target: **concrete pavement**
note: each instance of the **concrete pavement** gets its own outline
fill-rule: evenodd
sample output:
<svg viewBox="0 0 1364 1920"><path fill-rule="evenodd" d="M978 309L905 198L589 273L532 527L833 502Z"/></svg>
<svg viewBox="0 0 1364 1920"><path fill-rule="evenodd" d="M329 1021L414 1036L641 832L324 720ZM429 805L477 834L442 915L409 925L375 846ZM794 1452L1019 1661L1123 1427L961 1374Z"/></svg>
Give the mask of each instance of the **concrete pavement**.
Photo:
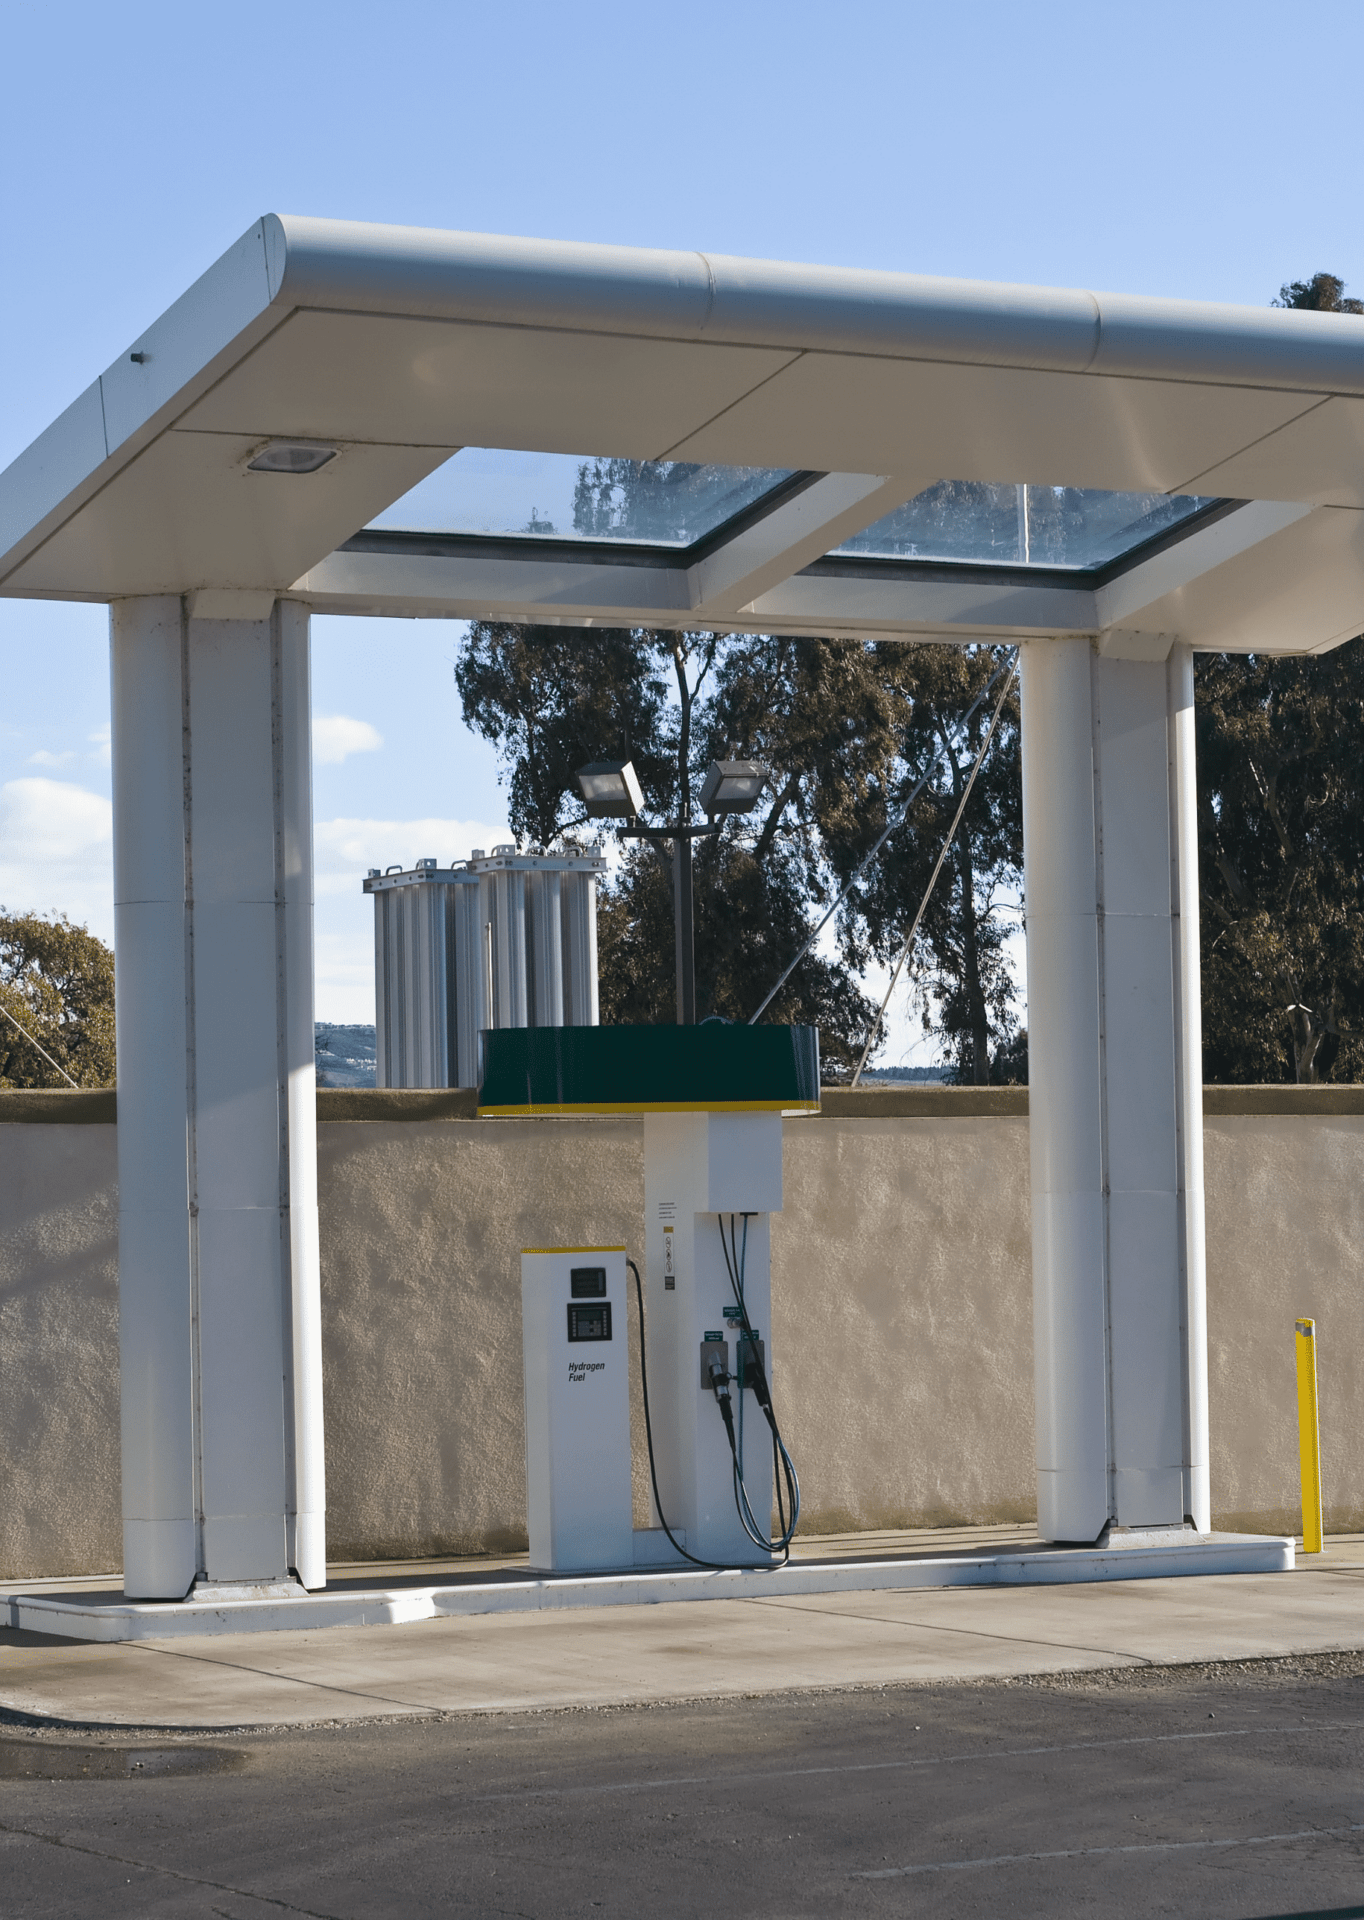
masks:
<svg viewBox="0 0 1364 1920"><path fill-rule="evenodd" d="M1071 1586L829 1594L429 1620L396 1627L224 1635L208 1640L97 1645L8 1630L0 1632L0 1706L12 1712L67 1724L213 1728L618 1705L819 1689L886 1686L1271 1657L1364 1647L1364 1536L1332 1536L1325 1555L1302 1560L1294 1573L1158 1579ZM964 1545L979 1535L964 1528L952 1536Z"/></svg>
<svg viewBox="0 0 1364 1920"><path fill-rule="evenodd" d="M1123 1530L1092 1545L1070 1547L1035 1540L988 1548L869 1550L821 1555L807 1547L784 1564L757 1568L643 1564L612 1572L536 1571L524 1566L453 1565L438 1573L431 1563L399 1566L376 1576L373 1568L332 1568L325 1590L306 1593L293 1583L195 1588L185 1600L127 1600L116 1586L52 1591L35 1582L0 1590L0 1616L14 1629L98 1642L201 1640L207 1637L408 1625L430 1619L513 1613L756 1599L862 1596L875 1592L1002 1586L1065 1585L1119 1580L1289 1572L1295 1567L1295 1545L1289 1536L1164 1529L1148 1531Z"/></svg>
<svg viewBox="0 0 1364 1920"><path fill-rule="evenodd" d="M561 1920L710 1920L717 1914L756 1920L970 1920L1006 1912L1012 1920L1148 1920L1159 1914L1210 1920L1343 1920L1364 1915L1364 1657L1341 1652L1264 1665L1123 1670L1018 1682L772 1695L617 1711L428 1716L212 1736L16 1728L0 1732L0 1904L6 1916L97 1916L102 1920L278 1920L282 1913L324 1920Z"/></svg>

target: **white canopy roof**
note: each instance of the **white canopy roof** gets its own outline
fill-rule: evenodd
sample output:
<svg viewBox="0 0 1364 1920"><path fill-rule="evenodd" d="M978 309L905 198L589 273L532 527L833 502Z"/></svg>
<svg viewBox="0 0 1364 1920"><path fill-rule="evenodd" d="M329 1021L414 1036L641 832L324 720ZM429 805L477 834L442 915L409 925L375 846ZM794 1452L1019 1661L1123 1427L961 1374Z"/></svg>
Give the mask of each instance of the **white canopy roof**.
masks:
<svg viewBox="0 0 1364 1920"><path fill-rule="evenodd" d="M1354 316L1244 308L274 216L259 221L0 477L0 594L102 601L139 594L194 593L200 613L245 611L283 592L325 611L882 634L945 639L1096 632L1105 651L1155 657L1178 636L1201 648L1321 651L1364 629L1364 323ZM710 464L799 475L705 541L677 549L357 532L465 446ZM1232 504L1103 568L1053 569L823 558L863 528L942 479L1213 497ZM311 440L339 451L313 474L259 473L248 463L277 439Z"/></svg>

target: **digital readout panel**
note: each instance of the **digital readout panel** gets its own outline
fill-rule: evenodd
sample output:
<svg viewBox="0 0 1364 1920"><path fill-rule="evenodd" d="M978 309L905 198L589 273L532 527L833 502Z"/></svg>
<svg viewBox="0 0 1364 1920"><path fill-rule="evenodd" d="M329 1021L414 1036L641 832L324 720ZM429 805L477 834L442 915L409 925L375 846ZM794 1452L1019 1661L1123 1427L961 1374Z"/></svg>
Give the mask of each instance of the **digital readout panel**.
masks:
<svg viewBox="0 0 1364 1920"><path fill-rule="evenodd" d="M612 1315L610 1302L603 1302L592 1305L569 1305L567 1310L568 1318L568 1342L610 1341L612 1337Z"/></svg>

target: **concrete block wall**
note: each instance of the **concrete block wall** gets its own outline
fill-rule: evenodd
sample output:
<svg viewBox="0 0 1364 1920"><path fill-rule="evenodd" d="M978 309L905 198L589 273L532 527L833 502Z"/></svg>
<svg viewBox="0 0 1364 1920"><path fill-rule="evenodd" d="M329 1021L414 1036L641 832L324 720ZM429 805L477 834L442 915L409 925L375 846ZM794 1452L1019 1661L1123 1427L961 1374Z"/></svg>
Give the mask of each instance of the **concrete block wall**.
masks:
<svg viewBox="0 0 1364 1920"><path fill-rule="evenodd" d="M786 1123L784 1208L773 1233L774 1391L802 1478L808 1531L1031 1519L1034 1509L1026 1092L1011 1090L882 1090L830 1094L823 1114ZM508 1550L525 1543L518 1251L523 1245L638 1243L643 1204L641 1123L628 1119L474 1120L465 1094L327 1091L318 1097L330 1558L340 1560ZM1219 1524L1294 1531L1298 1525L1292 1323L1303 1312L1318 1320L1327 1530L1364 1526L1364 1089L1209 1089L1205 1098L1214 1513ZM118 1566L116 1167L113 1095L0 1093L0 1578L111 1571ZM638 1523L648 1512L636 1361L634 1482Z"/></svg>

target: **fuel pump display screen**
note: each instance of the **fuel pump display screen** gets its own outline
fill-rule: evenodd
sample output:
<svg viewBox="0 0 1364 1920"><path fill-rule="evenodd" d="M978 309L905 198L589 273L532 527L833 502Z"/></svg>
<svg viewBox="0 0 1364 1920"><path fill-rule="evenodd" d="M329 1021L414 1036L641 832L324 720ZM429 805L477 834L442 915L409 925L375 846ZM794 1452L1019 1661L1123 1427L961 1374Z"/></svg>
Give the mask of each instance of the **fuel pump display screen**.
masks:
<svg viewBox="0 0 1364 1920"><path fill-rule="evenodd" d="M576 1299L605 1299L607 1292L606 1267L574 1267L570 1271L571 1298Z"/></svg>
<svg viewBox="0 0 1364 1920"><path fill-rule="evenodd" d="M590 1341L610 1341L612 1337L611 1303L605 1301L591 1305L579 1305L569 1304L567 1308L567 1338L570 1343Z"/></svg>

